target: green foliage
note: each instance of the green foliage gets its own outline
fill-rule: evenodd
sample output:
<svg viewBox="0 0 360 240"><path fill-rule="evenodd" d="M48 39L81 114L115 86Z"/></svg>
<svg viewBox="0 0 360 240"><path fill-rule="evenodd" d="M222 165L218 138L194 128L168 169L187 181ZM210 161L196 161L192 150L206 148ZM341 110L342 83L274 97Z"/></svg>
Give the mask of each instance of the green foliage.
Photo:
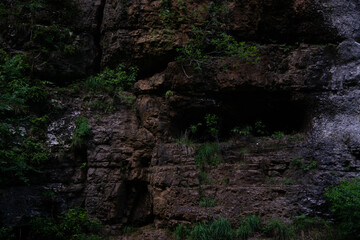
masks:
<svg viewBox="0 0 360 240"><path fill-rule="evenodd" d="M213 184L213 180L209 177L207 173L203 171L202 170L199 174L199 184L201 185L205 184L206 185Z"/></svg>
<svg viewBox="0 0 360 240"><path fill-rule="evenodd" d="M10 125L6 124L0 124L0 131L2 134L0 138L0 170L1 174L0 181L0 185L20 183L28 183L29 179L28 176L35 173L39 173L41 172L35 168L48 161L49 155L48 151L44 147L45 144L39 141L33 137L28 137L26 138L22 137L20 132L14 131L10 131Z"/></svg>
<svg viewBox="0 0 360 240"><path fill-rule="evenodd" d="M230 223L229 220L220 217L216 220L209 223L197 223L192 229L190 233L190 239L193 240L230 240L234 238L234 232Z"/></svg>
<svg viewBox="0 0 360 240"><path fill-rule="evenodd" d="M212 197L206 196L201 196L200 199L200 206L203 207L215 207L217 203L216 202Z"/></svg>
<svg viewBox="0 0 360 240"><path fill-rule="evenodd" d="M11 227L1 227L0 230L0 240L14 240L15 238L15 234L13 232L13 228Z"/></svg>
<svg viewBox="0 0 360 240"><path fill-rule="evenodd" d="M284 132L278 131L274 132L271 136L272 138L277 139L281 139L285 137L285 136Z"/></svg>
<svg viewBox="0 0 360 240"><path fill-rule="evenodd" d="M206 131L206 137L210 137L214 140L218 141L218 135L219 131L218 126L218 121L219 119L217 115L213 114L206 114L204 118L205 121L203 125L203 123L199 123L191 125L190 126L190 132L194 135L198 133L202 129ZM203 127L204 125L205 127L205 128Z"/></svg>
<svg viewBox="0 0 360 240"><path fill-rule="evenodd" d="M355 178L350 180L342 180L338 185L327 188L324 194L325 197L331 206L331 211L335 214L336 218L338 224L337 225L341 233L348 239L359 239L360 237L360 178Z"/></svg>
<svg viewBox="0 0 360 240"><path fill-rule="evenodd" d="M127 235L133 232L134 231L134 227L130 226L125 226L124 228L123 226L122 233L122 234Z"/></svg>
<svg viewBox="0 0 360 240"><path fill-rule="evenodd" d="M70 45L74 40L69 28L62 27L56 24L53 24L49 26L37 25L35 26L33 32L33 39L32 39L35 44L39 46L41 52L45 53L49 53L51 51L57 51L62 52L66 51L68 54L70 49ZM75 49L71 49L71 51Z"/></svg>
<svg viewBox="0 0 360 240"><path fill-rule="evenodd" d="M189 22L192 23L192 34L186 45L177 49L179 55L177 59L179 61L189 63L196 71L201 71L204 66L212 64L214 60L221 59L225 57L230 57L236 59L242 59L251 62L255 62L259 61L258 55L258 48L254 46L249 46L243 42L239 42L230 35L226 33L226 25L225 21L228 11L227 1L215 1L210 4L194 10L190 14L187 13ZM171 13L168 7L167 12Z"/></svg>
<svg viewBox="0 0 360 240"><path fill-rule="evenodd" d="M220 163L222 159L221 156L221 152L218 143L205 143L197 147L196 152L195 159L195 163L202 169L209 165L216 166Z"/></svg>
<svg viewBox="0 0 360 240"><path fill-rule="evenodd" d="M313 218L308 217L304 215L303 215L295 217L293 224L296 230L296 233L301 233L301 235L308 237L307 239L319 240L328 239L338 239L335 232L334 227L327 221L317 217Z"/></svg>
<svg viewBox="0 0 360 240"><path fill-rule="evenodd" d="M276 219L271 219L268 223L264 228L263 231L268 235L272 237L277 240L286 240L291 239L294 237L295 233L295 229L293 225L291 224L285 223L284 221Z"/></svg>
<svg viewBox="0 0 360 240"><path fill-rule="evenodd" d="M28 119L22 115L28 114L30 110L34 108L38 109L46 105L48 97L42 82L29 78L29 66L26 62L26 55L19 55L10 56L5 52L0 49L0 115L3 119L0 123L0 170L1 174L0 181L1 185L6 184L25 183L29 182L29 175L40 172L35 167L40 165L48 160L48 153L41 141L34 136L41 136L41 131L35 131L45 127L46 121L46 117L35 117L31 122L32 128L31 132L32 136L27 133L25 127L29 125Z"/></svg>
<svg viewBox="0 0 360 240"><path fill-rule="evenodd" d="M236 230L236 234L237 238L242 239L240 240L245 240L252 236L253 236L253 232L249 224L241 224Z"/></svg>
<svg viewBox="0 0 360 240"><path fill-rule="evenodd" d="M135 82L138 69L135 67L131 67L128 72L124 70L124 65L120 64L116 69L112 69L106 68L103 72L89 78L85 82L85 86L86 88L95 92L117 92L121 89L122 90L127 90L132 87Z"/></svg>
<svg viewBox="0 0 360 240"><path fill-rule="evenodd" d="M181 224L180 224L175 228L174 233L175 240L183 240L187 239L190 235L190 231L192 230L186 227Z"/></svg>
<svg viewBox="0 0 360 240"><path fill-rule="evenodd" d="M75 124L76 126L75 131L73 137L71 146L75 148L82 148L87 146L87 141L91 134L91 128L87 119L85 116L79 116L76 120Z"/></svg>
<svg viewBox="0 0 360 240"><path fill-rule="evenodd" d="M26 56L18 54L11 57L3 51L1 49L0 54L0 115L5 115L11 113L19 114L28 112L28 108L32 106L40 107L38 106L46 106L48 98L47 92L44 89L45 87L43 82L29 78L29 66L26 61Z"/></svg>
<svg viewBox="0 0 360 240"><path fill-rule="evenodd" d="M176 144L181 145L189 146L193 144L193 141L190 139L189 139L187 135L182 135L177 139L176 140Z"/></svg>
<svg viewBox="0 0 360 240"><path fill-rule="evenodd" d="M206 127L208 128L209 133L215 136L217 136L217 135L219 131L217 127L218 123L218 116L214 114L206 114L205 119L206 123Z"/></svg>
<svg viewBox="0 0 360 240"><path fill-rule="evenodd" d="M304 159L298 156L295 156L292 160L290 164L293 166L297 167L298 169L302 169L304 171L309 171L316 168L317 167L317 163L316 161L312 161L309 163L305 163Z"/></svg>
<svg viewBox="0 0 360 240"><path fill-rule="evenodd" d="M232 133L240 135L246 136L250 135L253 129L251 126L247 126L243 128L237 127L233 128L231 131Z"/></svg>
<svg viewBox="0 0 360 240"><path fill-rule="evenodd" d="M249 217L248 215L247 223L250 227L253 232L257 232L261 230L262 226L261 225L261 217L259 216L254 215L250 215Z"/></svg>
<svg viewBox="0 0 360 240"><path fill-rule="evenodd" d="M254 235L254 233L259 232L262 230L261 219L261 217L254 215L249 215L246 221L242 220L240 225L236 230L236 236L240 239L241 239L245 240Z"/></svg>
<svg viewBox="0 0 360 240"><path fill-rule="evenodd" d="M49 239L60 240L90 240L101 239L97 234L99 233L102 227L101 223L95 219L90 219L86 210L81 208L73 208L75 209L70 209L63 215L55 218L51 217L37 217L31 220L31 237L34 239L45 240Z"/></svg>
<svg viewBox="0 0 360 240"><path fill-rule="evenodd" d="M262 121L258 121L256 122L255 123L254 128L254 132L257 136L258 135L262 136L266 134L266 129L265 131L266 127L265 125Z"/></svg>
<svg viewBox="0 0 360 240"><path fill-rule="evenodd" d="M172 95L173 97L174 92L170 90L168 90L167 92L166 90L165 96L167 99L171 97Z"/></svg>
<svg viewBox="0 0 360 240"><path fill-rule="evenodd" d="M103 72L96 75L97 76L92 76L87 79L84 84L86 89L96 93L106 93L111 94L113 98L117 97L121 100L127 104L133 104L135 100L135 97L125 92L125 91L130 89L136 81L136 76L139 68L134 67L130 67L128 71L124 70L124 65L120 64L116 69L112 69L106 68ZM106 109L109 110L109 108Z"/></svg>
<svg viewBox="0 0 360 240"><path fill-rule="evenodd" d="M190 129L192 134L193 134L197 133L198 129L198 128L202 126L202 123L198 123L195 125L190 125Z"/></svg>

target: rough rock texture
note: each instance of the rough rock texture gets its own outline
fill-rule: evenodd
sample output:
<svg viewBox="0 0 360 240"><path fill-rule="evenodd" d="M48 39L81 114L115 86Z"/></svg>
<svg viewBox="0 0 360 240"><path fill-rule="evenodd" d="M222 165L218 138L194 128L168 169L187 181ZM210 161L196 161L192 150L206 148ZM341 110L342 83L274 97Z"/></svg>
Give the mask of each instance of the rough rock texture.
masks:
<svg viewBox="0 0 360 240"><path fill-rule="evenodd" d="M108 0L104 1L77 1L79 12L76 27L79 38L86 42L90 51L76 56L82 64L70 62L66 71L61 70L60 78L70 75L85 76L95 64L113 66L121 62L139 65L142 78L135 85L133 90L137 97L134 107L119 103L112 112L92 110L82 103L84 99L75 93L55 98L54 103L62 106L62 111L48 128L49 144L54 152L63 149L45 169L44 183L31 187L17 187L1 190L2 221L11 224L26 223L26 219L45 211L39 199L43 190L53 190L56 194L55 204L60 211L69 206L81 205L107 225L110 233L115 234L127 223L139 226L153 224L157 227L173 227L179 223L187 224L223 216L235 223L240 215L257 214L265 218L278 217L286 219L301 214L329 217L330 213L322 195L325 188L345 177L359 176L360 159L359 82L360 46L359 41L360 7L358 1L352 0L313 1L307 0L281 1L229 1L228 27L236 38L260 42L261 61L255 65L238 61L220 60L218 66L227 66L227 70L215 66L205 70L200 74L174 61L175 49L188 39L189 24L166 23L159 15L162 1L130 1ZM199 182L200 168L195 164L196 146L175 143L190 125L203 121L206 112L219 115L220 145L223 161L216 167L209 167L206 171L210 180L204 184ZM93 133L86 151L73 154L69 144L74 127L74 118L82 113L89 118ZM229 132L234 126L250 124L260 119L272 130L282 130L288 135L280 140L267 137L232 137ZM138 239L167 239L166 234L145 230ZM216 207L202 207L199 202L205 197L215 200ZM8 33L0 35L2 46L7 43ZM204 4L208 1L191 1L189 5ZM58 68L48 68L43 74L50 69L55 74L59 73ZM20 208L10 198L22 203ZM55 64L67 65L56 59ZM15 51L14 45L7 45ZM315 162L316 167L308 167ZM168 89L172 94L166 96Z"/></svg>

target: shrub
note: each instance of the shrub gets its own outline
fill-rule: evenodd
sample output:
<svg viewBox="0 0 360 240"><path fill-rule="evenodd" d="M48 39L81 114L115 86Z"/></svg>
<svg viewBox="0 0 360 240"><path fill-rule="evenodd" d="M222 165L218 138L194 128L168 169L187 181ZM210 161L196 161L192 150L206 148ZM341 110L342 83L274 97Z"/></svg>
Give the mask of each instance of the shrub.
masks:
<svg viewBox="0 0 360 240"><path fill-rule="evenodd" d="M15 234L13 232L13 228L11 227L1 227L0 230L0 240L11 240L15 239Z"/></svg>
<svg viewBox="0 0 360 240"><path fill-rule="evenodd" d="M324 194L325 198L327 199L331 206L331 211L335 214L338 225L337 225L342 234L348 238L346 239L359 239L360 237L360 178L356 178L349 180L342 180L338 185L327 188Z"/></svg>
<svg viewBox="0 0 360 240"><path fill-rule="evenodd" d="M136 80L136 77L138 70L136 67L130 67L128 72L124 70L124 65L120 64L116 69L112 69L106 68L103 72L89 78L85 82L85 87L92 91L99 92L106 92L118 93L119 90L127 90L132 87Z"/></svg>
<svg viewBox="0 0 360 240"><path fill-rule="evenodd" d="M30 234L33 239L48 240L46 239L63 240L90 240L100 239L100 237L94 234L99 234L102 227L101 223L98 220L89 218L88 214L86 210L81 208L76 208L72 209L69 209L64 215L56 217L37 217L31 220L30 224L31 226L31 232Z"/></svg>

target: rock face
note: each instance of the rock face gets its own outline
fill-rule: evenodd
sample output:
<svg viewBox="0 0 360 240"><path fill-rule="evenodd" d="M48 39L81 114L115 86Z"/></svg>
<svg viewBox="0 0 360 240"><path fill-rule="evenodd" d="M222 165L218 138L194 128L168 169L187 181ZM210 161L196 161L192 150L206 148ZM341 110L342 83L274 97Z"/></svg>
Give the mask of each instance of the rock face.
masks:
<svg viewBox="0 0 360 240"><path fill-rule="evenodd" d="M62 107L62 113L48 127L49 145L54 153L63 145L62 154L56 154L52 163L45 167L43 182L31 187L15 187L1 190L2 222L13 225L25 223L27 218L46 211L41 193L49 189L57 194L52 204L60 211L70 206L81 205L107 225L110 233L115 234L126 224L141 226L151 223L158 227L173 227L180 223L188 224L223 216L235 223L241 215L256 214L267 218L276 217L287 219L302 214L329 217L330 213L323 197L324 189L344 178L359 176L360 152L359 90L360 62L360 9L359 2L354 0L338 1L295 0L291 1L228 1L229 14L226 22L230 32L238 39L260 42L260 63L254 64L224 59L199 73L174 61L177 48L186 42L189 37L190 25L184 21L168 22L160 16L163 1L122 1L118 0L96 1L77 0L77 22L73 26L76 41L84 43L80 53L68 58L54 57L45 68L35 64L39 76L56 76L60 79L82 77L101 67L114 66L122 62L139 65L141 79L134 86L133 91L137 98L133 107L119 103L112 112L105 112L86 107L79 93L54 98ZM195 160L200 143L187 145L178 141L191 125L203 122L207 113L217 114L222 160L219 165L201 169ZM75 154L70 150L69 142L74 128L74 118L80 114L87 115L93 133L86 150ZM235 126L246 126L260 120L272 131L286 132L285 138L246 136L237 137L230 134ZM0 33L1 47L15 51L24 50L25 41L13 42L20 32L8 29ZM191 7L209 3L205 1L189 1ZM205 199L215 202L211 206L204 204ZM172 10L180 1L171 1ZM22 203L21 208L8 198ZM142 239L150 239L145 231ZM218 66L228 66L226 70Z"/></svg>

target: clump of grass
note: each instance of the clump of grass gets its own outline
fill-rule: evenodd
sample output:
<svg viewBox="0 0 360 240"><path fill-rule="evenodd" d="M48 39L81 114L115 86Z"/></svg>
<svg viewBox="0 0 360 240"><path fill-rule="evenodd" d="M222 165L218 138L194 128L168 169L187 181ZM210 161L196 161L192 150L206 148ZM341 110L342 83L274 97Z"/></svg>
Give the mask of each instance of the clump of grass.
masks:
<svg viewBox="0 0 360 240"><path fill-rule="evenodd" d="M222 160L220 148L218 143L205 143L203 144L197 148L197 152L195 158L195 163L202 169L209 165L213 166L217 166Z"/></svg>
<svg viewBox="0 0 360 240"><path fill-rule="evenodd" d="M240 239L245 240L254 235L254 233L261 231L262 227L261 222L261 217L254 215L250 215L245 222L244 219L241 223L241 224L236 231L236 236Z"/></svg>
<svg viewBox="0 0 360 240"><path fill-rule="evenodd" d="M213 179L212 181L211 177L209 177L207 173L203 171L202 170L199 174L199 184L202 185L204 184L207 185L213 184Z"/></svg>
<svg viewBox="0 0 360 240"><path fill-rule="evenodd" d="M217 203L216 202L214 199L208 196L202 196L200 199L200 206L203 207L215 207Z"/></svg>
<svg viewBox="0 0 360 240"><path fill-rule="evenodd" d="M229 240L233 239L235 235L230 222L226 219L221 217L216 220L209 223L197 223L193 228L190 233L190 239L193 240Z"/></svg>
<svg viewBox="0 0 360 240"><path fill-rule="evenodd" d="M190 234L191 229L188 228L181 224L180 224L175 228L174 235L175 239L178 240L183 240L188 238Z"/></svg>
<svg viewBox="0 0 360 240"><path fill-rule="evenodd" d="M279 240L284 240L291 239L295 234L295 229L293 225L292 224L288 224L281 220L275 219L271 219L266 226L265 226L263 230L264 232L265 233L274 239Z"/></svg>

